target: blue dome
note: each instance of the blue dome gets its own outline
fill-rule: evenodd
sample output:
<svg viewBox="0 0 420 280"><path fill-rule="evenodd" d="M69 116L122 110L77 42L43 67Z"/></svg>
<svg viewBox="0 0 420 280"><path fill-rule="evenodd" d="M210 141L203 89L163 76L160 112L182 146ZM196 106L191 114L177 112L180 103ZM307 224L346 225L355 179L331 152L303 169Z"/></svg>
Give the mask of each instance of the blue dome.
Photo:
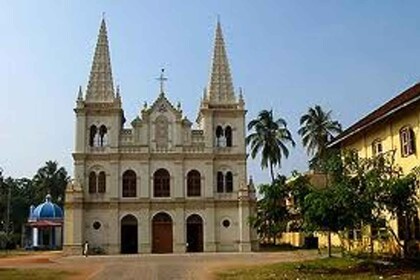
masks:
<svg viewBox="0 0 420 280"><path fill-rule="evenodd" d="M63 217L63 212L61 208L57 205L56 204L51 202L51 195L47 194L45 202L39 205L33 210L32 214L32 218L35 219L39 220L48 219L62 219Z"/></svg>

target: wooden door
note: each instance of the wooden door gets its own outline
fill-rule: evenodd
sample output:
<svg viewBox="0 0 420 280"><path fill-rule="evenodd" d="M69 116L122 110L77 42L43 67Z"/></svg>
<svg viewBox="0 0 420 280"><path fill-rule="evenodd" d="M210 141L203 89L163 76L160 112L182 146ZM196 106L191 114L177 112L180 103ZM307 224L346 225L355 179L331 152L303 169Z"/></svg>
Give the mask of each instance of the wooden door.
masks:
<svg viewBox="0 0 420 280"><path fill-rule="evenodd" d="M173 253L173 239L172 220L169 215L163 213L159 213L153 218L152 233L152 253Z"/></svg>

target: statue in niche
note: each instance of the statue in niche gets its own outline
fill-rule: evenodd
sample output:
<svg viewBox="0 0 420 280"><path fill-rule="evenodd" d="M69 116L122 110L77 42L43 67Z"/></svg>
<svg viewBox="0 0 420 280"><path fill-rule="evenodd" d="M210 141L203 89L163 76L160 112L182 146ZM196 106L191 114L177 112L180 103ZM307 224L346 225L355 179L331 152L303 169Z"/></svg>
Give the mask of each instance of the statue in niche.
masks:
<svg viewBox="0 0 420 280"><path fill-rule="evenodd" d="M166 117L162 115L158 117L157 117L155 121L155 135L156 147L159 148L167 148L168 144L168 121Z"/></svg>

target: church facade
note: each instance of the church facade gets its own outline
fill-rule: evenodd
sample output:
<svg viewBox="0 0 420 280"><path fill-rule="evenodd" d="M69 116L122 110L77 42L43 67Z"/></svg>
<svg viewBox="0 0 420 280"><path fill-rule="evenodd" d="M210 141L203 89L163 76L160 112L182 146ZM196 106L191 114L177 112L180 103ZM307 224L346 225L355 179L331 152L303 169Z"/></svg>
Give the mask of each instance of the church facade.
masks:
<svg viewBox="0 0 420 280"><path fill-rule="evenodd" d="M66 188L63 250L68 254L81 254L82 243L88 241L93 251L110 254L127 253L213 252L226 251L244 252L258 249L257 235L248 222L248 218L255 210L255 191L252 181L247 179L245 131L245 103L241 92L236 96L234 91L220 23L217 23L209 84L202 94L196 126L183 115L180 105L174 106L166 97L163 86L163 71L161 78L161 88L153 104L144 106L129 128L124 125L125 121L119 89L114 87L111 66L106 23L102 19L87 89L80 88L75 107L76 123L75 149L73 154L74 166L74 179Z"/></svg>

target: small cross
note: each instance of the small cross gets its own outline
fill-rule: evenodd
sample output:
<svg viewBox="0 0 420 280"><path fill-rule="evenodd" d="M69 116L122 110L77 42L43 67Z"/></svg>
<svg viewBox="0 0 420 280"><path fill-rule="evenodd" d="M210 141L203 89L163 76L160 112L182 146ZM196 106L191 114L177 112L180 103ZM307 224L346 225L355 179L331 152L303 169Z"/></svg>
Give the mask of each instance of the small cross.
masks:
<svg viewBox="0 0 420 280"><path fill-rule="evenodd" d="M164 78L164 68L161 69L161 74L159 78L156 79L160 82L160 93L163 94L164 92L164 82L168 80L165 76Z"/></svg>

